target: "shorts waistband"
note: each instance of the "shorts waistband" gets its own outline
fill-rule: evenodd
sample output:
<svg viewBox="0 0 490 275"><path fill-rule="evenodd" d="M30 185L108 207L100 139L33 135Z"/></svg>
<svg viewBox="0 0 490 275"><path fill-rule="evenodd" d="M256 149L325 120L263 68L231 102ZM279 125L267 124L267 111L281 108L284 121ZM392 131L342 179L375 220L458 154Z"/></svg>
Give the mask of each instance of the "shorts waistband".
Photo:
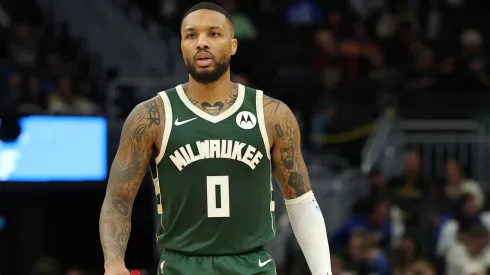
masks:
<svg viewBox="0 0 490 275"><path fill-rule="evenodd" d="M239 253L231 254L208 254L191 252L174 250L170 249L163 249L162 253L166 253L168 252L174 254L179 254L192 257L215 257L232 256L236 256L254 253L258 252L263 251L265 250L263 246L261 246L250 250Z"/></svg>

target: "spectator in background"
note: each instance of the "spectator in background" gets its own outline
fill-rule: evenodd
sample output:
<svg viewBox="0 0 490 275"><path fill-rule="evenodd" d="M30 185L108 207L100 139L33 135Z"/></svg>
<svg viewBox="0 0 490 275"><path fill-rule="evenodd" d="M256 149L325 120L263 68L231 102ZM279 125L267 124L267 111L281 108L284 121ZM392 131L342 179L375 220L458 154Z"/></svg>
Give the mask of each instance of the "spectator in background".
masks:
<svg viewBox="0 0 490 275"><path fill-rule="evenodd" d="M457 206L458 201L463 194L471 194L476 200L478 208L482 208L484 204L484 194L480 186L476 181L470 180L465 180L463 170L460 164L455 160L450 159L446 163L446 179L441 180L441 184L434 185L430 185L428 205L427 208L432 210L432 214L436 216L435 225L437 227L446 222L451 216L451 214Z"/></svg>
<svg viewBox="0 0 490 275"><path fill-rule="evenodd" d="M417 240L413 237L409 235L405 235L401 241L400 247L398 247L395 251L393 262L393 275L401 275L410 274L410 272L416 262L422 259L422 250Z"/></svg>
<svg viewBox="0 0 490 275"><path fill-rule="evenodd" d="M368 176L369 188L369 193L367 197L360 198L355 204L353 212L356 214L360 214L363 213L364 209L369 206L370 202L374 200L381 200L389 198L389 192L387 183L384 176L380 170L374 167L370 172Z"/></svg>
<svg viewBox="0 0 490 275"><path fill-rule="evenodd" d="M460 60L461 68L463 68L463 79L464 87L468 88L469 87L476 89L480 91L484 88L490 88L490 82L487 70L487 64L488 60L483 51L483 39L481 34L478 30L468 29L462 33L460 38L462 50Z"/></svg>
<svg viewBox="0 0 490 275"><path fill-rule="evenodd" d="M452 209L454 202L458 200L461 195L465 193L470 194L474 197L478 208L482 208L484 204L484 194L478 182L470 179L465 179L464 174L463 167L455 160L448 160L446 163L446 184L444 185L444 189L447 202L446 204L447 209Z"/></svg>
<svg viewBox="0 0 490 275"><path fill-rule="evenodd" d="M369 268L374 274L383 275L390 275L390 267L388 258L385 254L380 248L377 240L377 236L371 234L366 237L365 244L365 258Z"/></svg>
<svg viewBox="0 0 490 275"><path fill-rule="evenodd" d="M411 43L410 52L414 59L412 66L407 70L407 82L405 85L405 89L407 93L405 97L402 97L405 102L409 102L410 98L417 99L414 97L421 96L426 97L428 90L434 86L435 82L434 78L436 71L435 58L432 50L421 42L419 41ZM416 94L413 92L417 92Z"/></svg>
<svg viewBox="0 0 490 275"><path fill-rule="evenodd" d="M388 5L385 5L376 21L375 28L376 35L384 42L386 42L395 37L395 42L399 42L403 44L414 38L419 29L417 18L413 12L413 6L418 6L418 3L413 3L413 1L399 0L388 1ZM396 47L391 50L396 51Z"/></svg>
<svg viewBox="0 0 490 275"><path fill-rule="evenodd" d="M316 57L317 69L322 73L328 66L335 67L339 64L340 54L336 39L332 32L328 30L322 30L317 31L315 35L315 42L317 49L318 53Z"/></svg>
<svg viewBox="0 0 490 275"><path fill-rule="evenodd" d="M436 255L443 257L452 246L457 243L458 233L464 231L473 226L478 225L482 225L490 229L490 212L481 212L476 200L474 196L470 194L463 194L459 199L457 203L451 219L443 222L442 223L439 236L437 240L436 251Z"/></svg>
<svg viewBox="0 0 490 275"><path fill-rule="evenodd" d="M332 273L332 275L354 275L354 273L349 272L345 270L341 258L340 258L336 255L331 255Z"/></svg>
<svg viewBox="0 0 490 275"><path fill-rule="evenodd" d="M31 76L28 81L26 89L24 89L19 100L18 109L19 113L24 114L42 114L45 107L45 100L44 95L41 91L41 87L40 78L37 76Z"/></svg>
<svg viewBox="0 0 490 275"><path fill-rule="evenodd" d="M388 198L389 192L388 187L385 176L381 170L375 167L376 168L373 168L369 174L369 178L371 197L375 197L379 199L383 199Z"/></svg>
<svg viewBox="0 0 490 275"><path fill-rule="evenodd" d="M327 16L327 30L332 33L333 37L339 38L344 27L342 13L336 10L332 10L334 11L329 12Z"/></svg>
<svg viewBox="0 0 490 275"><path fill-rule="evenodd" d="M411 226L418 227L422 212L421 210L422 202L428 183L423 178L421 172L420 156L418 152L410 148L407 148L404 153L403 160L404 158L404 169L402 177L394 178L391 181L389 185L392 190L392 199L394 204L400 207L403 212L403 217L406 225Z"/></svg>
<svg viewBox="0 0 490 275"><path fill-rule="evenodd" d="M253 22L247 14L239 11L237 7L236 0L222 0L223 7L231 14L234 27L235 33L236 38L240 40L255 40L258 34L257 29Z"/></svg>
<svg viewBox="0 0 490 275"><path fill-rule="evenodd" d="M446 275L476 274L485 274L485 272L490 266L490 248L488 245L488 231L485 227L480 225L481 226L475 226L469 230L468 234L465 234L460 243L456 243L450 247L450 249L446 257Z"/></svg>
<svg viewBox="0 0 490 275"><path fill-rule="evenodd" d="M11 40L9 46L9 55L12 60L17 64L24 67L32 67L36 65L38 61L38 37L35 36L31 27L26 23L19 23L14 26Z"/></svg>
<svg viewBox="0 0 490 275"><path fill-rule="evenodd" d="M71 79L65 76L60 78L58 82L58 86L55 92L50 96L48 104L48 111L50 114L65 115L94 115L98 113L96 106L92 103L86 99L76 94L74 90L73 85Z"/></svg>
<svg viewBox="0 0 490 275"><path fill-rule="evenodd" d="M344 55L345 59L344 73L348 76L359 76L360 73L363 77L375 67L382 65L383 57L381 51L374 41L370 37L367 32L365 25L361 22L357 22L353 27L352 36L346 39L341 43L340 48L341 53Z"/></svg>
<svg viewBox="0 0 490 275"><path fill-rule="evenodd" d="M366 212L359 215L354 215L350 218L334 233L331 244L335 248L345 247L349 241L353 233L360 229L375 235L379 245L386 248L390 247L394 247L399 244L400 239L404 232L404 227L400 216L396 207L391 207L387 200L377 200L371 202L369 206L366 206Z"/></svg>
<svg viewBox="0 0 490 275"><path fill-rule="evenodd" d="M430 263L426 261L421 260L416 262L411 266L409 273L404 273L407 274L428 275L436 275L435 269L434 268ZM397 275L399 274L395 274L393 275Z"/></svg>
<svg viewBox="0 0 490 275"><path fill-rule="evenodd" d="M365 231L361 229L358 229L352 233L349 239L347 249L344 253L343 257L343 261L345 269L350 272L355 274L360 270L365 269L365 256L364 250L366 237L367 235Z"/></svg>
<svg viewBox="0 0 490 275"><path fill-rule="evenodd" d="M373 234L371 234L361 229L359 229L354 232L349 241L349 244L347 252L344 257L345 269L354 274L368 274L375 273L381 275L385 275L389 274L389 263L385 254L379 249L377 237Z"/></svg>
<svg viewBox="0 0 490 275"><path fill-rule="evenodd" d="M375 33L377 37L378 38L383 42L384 42L394 35L396 31L398 26L395 22L395 18L392 12L388 9L384 9L379 16L375 25Z"/></svg>

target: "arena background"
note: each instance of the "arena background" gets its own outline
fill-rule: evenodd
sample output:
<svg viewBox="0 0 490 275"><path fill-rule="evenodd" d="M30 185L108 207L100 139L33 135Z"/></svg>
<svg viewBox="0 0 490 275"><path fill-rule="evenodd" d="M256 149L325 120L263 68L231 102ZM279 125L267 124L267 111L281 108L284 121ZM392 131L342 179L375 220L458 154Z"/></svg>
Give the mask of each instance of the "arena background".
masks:
<svg viewBox="0 0 490 275"><path fill-rule="evenodd" d="M480 0L224 0L220 2L232 14L239 43L238 53L232 60L233 81L261 89L289 105L301 123L305 155L314 189L324 215L330 240L335 274L479 274L474 270L490 268L490 249L486 235L490 168L490 99L488 1ZM0 5L0 109L1 113L0 146L0 275L53 274L103 274L103 260L98 234L98 217L106 186L107 171L117 148L122 122L134 105L167 88L186 81L187 75L180 55L179 26L183 12L198 1L191 0L1 0ZM127 267L154 275L159 249L155 246L154 193L151 180L146 178L134 206L132 232L127 254ZM281 274L310 274L292 235L283 204L277 203L278 238L268 248L275 259ZM449 225L459 224L461 235L442 234ZM475 240L482 244L476 256L467 256ZM465 258L462 263L451 265L453 257Z"/></svg>

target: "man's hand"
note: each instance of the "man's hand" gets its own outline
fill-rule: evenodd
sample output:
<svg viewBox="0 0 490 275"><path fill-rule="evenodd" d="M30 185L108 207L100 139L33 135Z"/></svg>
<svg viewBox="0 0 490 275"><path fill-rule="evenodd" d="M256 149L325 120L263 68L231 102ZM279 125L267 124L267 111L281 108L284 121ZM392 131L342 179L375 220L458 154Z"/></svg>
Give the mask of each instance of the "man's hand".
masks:
<svg viewBox="0 0 490 275"><path fill-rule="evenodd" d="M116 261L112 261L114 262L107 263L105 266L105 271L104 275L130 275L130 273L128 269L125 266L124 262Z"/></svg>

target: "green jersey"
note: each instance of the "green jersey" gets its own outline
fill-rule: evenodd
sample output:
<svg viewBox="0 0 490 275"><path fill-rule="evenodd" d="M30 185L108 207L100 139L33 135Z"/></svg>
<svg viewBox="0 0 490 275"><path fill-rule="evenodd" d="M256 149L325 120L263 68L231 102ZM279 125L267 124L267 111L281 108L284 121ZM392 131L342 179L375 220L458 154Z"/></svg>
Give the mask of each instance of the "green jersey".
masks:
<svg viewBox="0 0 490 275"><path fill-rule="evenodd" d="M152 171L157 197L159 220L157 235L157 243L166 249L199 255L231 255L244 253L261 247L275 236L274 204L272 187L269 143L264 119L263 92L239 85L237 97L233 105L222 113L216 116L208 114L191 103L180 85L172 89L159 93L164 103L165 113L165 126L160 154L156 159Z"/></svg>

